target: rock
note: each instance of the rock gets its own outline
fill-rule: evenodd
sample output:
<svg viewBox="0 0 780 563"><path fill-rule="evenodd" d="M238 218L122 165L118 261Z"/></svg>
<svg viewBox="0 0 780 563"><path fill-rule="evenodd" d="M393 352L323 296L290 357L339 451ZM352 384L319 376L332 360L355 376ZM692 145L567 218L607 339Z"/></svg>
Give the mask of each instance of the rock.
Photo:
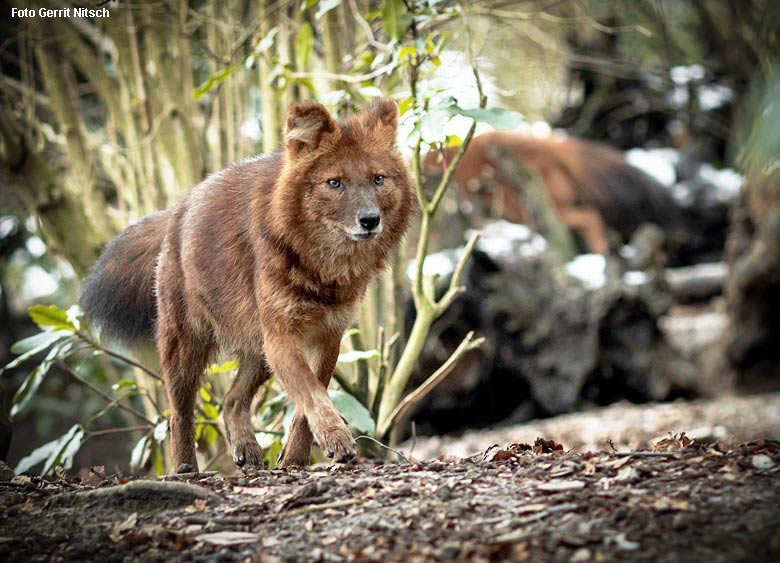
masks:
<svg viewBox="0 0 780 563"><path fill-rule="evenodd" d="M763 454L759 454L752 456L751 461L752 465L757 469L771 469L775 464L771 457Z"/></svg>

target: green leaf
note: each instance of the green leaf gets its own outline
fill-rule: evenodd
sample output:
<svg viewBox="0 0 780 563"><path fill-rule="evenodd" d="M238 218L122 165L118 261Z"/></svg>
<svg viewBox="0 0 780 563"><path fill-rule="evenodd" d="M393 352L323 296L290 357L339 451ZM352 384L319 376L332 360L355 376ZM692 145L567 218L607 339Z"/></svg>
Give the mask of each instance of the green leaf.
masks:
<svg viewBox="0 0 780 563"><path fill-rule="evenodd" d="M295 59L296 67L299 71L303 71L307 66L313 47L313 34L311 26L305 21L299 28L296 35L295 44Z"/></svg>
<svg viewBox="0 0 780 563"><path fill-rule="evenodd" d="M150 439L151 435L147 433L137 442L131 453L130 466L135 469L141 469L143 464L146 452L148 451L151 445Z"/></svg>
<svg viewBox="0 0 780 563"><path fill-rule="evenodd" d="M269 469L274 469L276 465L279 454L282 449L282 443L281 439L277 437L273 441L270 445L266 450L263 458L265 466Z"/></svg>
<svg viewBox="0 0 780 563"><path fill-rule="evenodd" d="M211 402L211 396L209 392L207 391L205 387L200 387L200 395L203 400L207 402Z"/></svg>
<svg viewBox="0 0 780 563"><path fill-rule="evenodd" d="M71 348L70 344L67 343L59 345L55 345L49 352L43 361L37 366L32 371L24 381L12 400L11 416L13 417L25 409L36 392L49 370L54 361L61 353L66 354Z"/></svg>
<svg viewBox="0 0 780 563"><path fill-rule="evenodd" d="M35 305L29 308L29 314L32 320L42 328L52 327L56 329L62 329L76 331L77 327L73 323L68 317L68 313L54 305Z"/></svg>
<svg viewBox="0 0 780 563"><path fill-rule="evenodd" d="M61 339L73 335L72 331L66 331L47 331L16 342L11 348L11 352L22 354L0 369L0 374L6 370L14 368L47 348L54 343Z"/></svg>
<svg viewBox="0 0 780 563"><path fill-rule="evenodd" d="M60 438L58 438L43 445L35 449L31 453L20 460L14 469L15 474L19 474L24 473L45 460L53 454L58 445Z"/></svg>
<svg viewBox="0 0 780 563"><path fill-rule="evenodd" d="M158 442L162 442L167 435L169 427L169 423L168 419L164 419L158 423L154 426L153 433L154 439Z"/></svg>
<svg viewBox="0 0 780 563"><path fill-rule="evenodd" d="M379 351L375 349L370 350L357 350L343 353L338 356L338 362L345 363L351 363L362 360L366 360L380 357Z"/></svg>
<svg viewBox="0 0 780 563"><path fill-rule="evenodd" d="M10 351L14 354L25 354L31 350L35 349L36 353L64 336L72 334L72 331L44 331L18 341L11 346Z"/></svg>
<svg viewBox="0 0 780 563"><path fill-rule="evenodd" d="M399 114L404 115L408 110L412 108L415 99L411 98L405 98L399 102Z"/></svg>
<svg viewBox="0 0 780 563"><path fill-rule="evenodd" d="M239 61L220 71L211 76L204 82L196 88L193 95L195 100L199 99L205 94L211 90L217 85L231 76L234 72L243 62Z"/></svg>
<svg viewBox="0 0 780 563"><path fill-rule="evenodd" d="M357 399L343 391L330 391L329 394L334 404L338 410L344 417L348 423L359 431L368 434L373 434L375 431L375 423L368 411Z"/></svg>
<svg viewBox="0 0 780 563"><path fill-rule="evenodd" d="M489 124L497 129L515 129L524 123L525 119L521 114L500 108L462 108L454 104L447 107L446 111L452 115L460 115L471 118L477 121Z"/></svg>
<svg viewBox="0 0 780 563"><path fill-rule="evenodd" d="M210 365L207 369L207 375L213 375L223 373L231 371L238 369L239 365L238 361L228 361L220 365L216 364Z"/></svg>
<svg viewBox="0 0 780 563"><path fill-rule="evenodd" d="M301 4L300 11L303 11L302 12L313 6L317 3L318 0L306 0Z"/></svg>
<svg viewBox="0 0 780 563"><path fill-rule="evenodd" d="M315 19L319 20L323 16L333 9L337 7L341 2L341 0L321 0L319 3L319 9L315 15Z"/></svg>
<svg viewBox="0 0 780 563"><path fill-rule="evenodd" d="M70 428L68 432L57 440L57 446L53 449L51 454L45 463L41 474L45 475L56 465L61 464L70 465L73 457L84 441L85 433L80 424L76 424Z"/></svg>
<svg viewBox="0 0 780 563"><path fill-rule="evenodd" d="M128 388L133 388L133 389L137 388L137 381L127 379L123 379L118 382L112 385L112 389L116 392L118 392Z"/></svg>
<svg viewBox="0 0 780 563"><path fill-rule="evenodd" d="M403 0L383 0L381 8L382 21L385 31L390 38L400 41L411 22L411 15L408 11Z"/></svg>
<svg viewBox="0 0 780 563"><path fill-rule="evenodd" d="M219 418L219 414L215 406L209 403L203 403L202 408L203 412L206 417L211 420L216 420Z"/></svg>
<svg viewBox="0 0 780 563"><path fill-rule="evenodd" d="M214 426L210 425L206 425L204 429L205 438L208 445L212 445L218 440L219 434L217 430Z"/></svg>

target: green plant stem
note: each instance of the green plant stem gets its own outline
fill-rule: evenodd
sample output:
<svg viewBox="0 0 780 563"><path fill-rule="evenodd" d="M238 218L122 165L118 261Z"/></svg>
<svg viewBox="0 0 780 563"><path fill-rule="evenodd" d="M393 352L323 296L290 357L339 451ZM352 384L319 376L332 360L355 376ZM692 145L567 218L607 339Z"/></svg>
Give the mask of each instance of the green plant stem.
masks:
<svg viewBox="0 0 780 563"><path fill-rule="evenodd" d="M153 378L159 381L162 381L162 377L139 363L125 356L110 350L102 346L92 339L85 333L80 331L79 331L75 334L92 347L110 356L123 362L138 368Z"/></svg>

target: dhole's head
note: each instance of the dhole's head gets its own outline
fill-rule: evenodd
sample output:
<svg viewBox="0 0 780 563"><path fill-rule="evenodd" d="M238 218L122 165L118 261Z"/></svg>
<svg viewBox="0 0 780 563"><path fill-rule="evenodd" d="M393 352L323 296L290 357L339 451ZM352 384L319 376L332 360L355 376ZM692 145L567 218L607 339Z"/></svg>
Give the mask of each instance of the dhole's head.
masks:
<svg viewBox="0 0 780 563"><path fill-rule="evenodd" d="M403 159L396 147L397 107L393 101L383 100L372 104L364 111L337 124L320 103L308 102L291 106L286 118L285 155L282 188L276 196L282 199L288 227L319 237L325 237L332 243L367 245L397 242L405 230L416 203L415 192Z"/></svg>

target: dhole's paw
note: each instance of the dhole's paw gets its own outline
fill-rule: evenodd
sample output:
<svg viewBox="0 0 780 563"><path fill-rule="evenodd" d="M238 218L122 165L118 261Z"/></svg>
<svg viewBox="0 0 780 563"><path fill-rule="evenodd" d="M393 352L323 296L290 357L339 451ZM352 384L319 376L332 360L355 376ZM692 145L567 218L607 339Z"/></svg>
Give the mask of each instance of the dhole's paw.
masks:
<svg viewBox="0 0 780 563"><path fill-rule="evenodd" d="M187 463L179 464L176 470L176 474L184 474L197 473L197 466L193 468L193 465Z"/></svg>
<svg viewBox="0 0 780 563"><path fill-rule="evenodd" d="M344 463L349 461L355 457L355 443L349 428L344 424L335 427L331 426L324 432L319 435L316 431L314 434L316 440L321 449L331 458L338 463Z"/></svg>
<svg viewBox="0 0 780 563"><path fill-rule="evenodd" d="M247 467L264 467L263 457L264 453L262 449L254 438L253 439L241 442L234 446L232 455L234 463L240 468Z"/></svg>

